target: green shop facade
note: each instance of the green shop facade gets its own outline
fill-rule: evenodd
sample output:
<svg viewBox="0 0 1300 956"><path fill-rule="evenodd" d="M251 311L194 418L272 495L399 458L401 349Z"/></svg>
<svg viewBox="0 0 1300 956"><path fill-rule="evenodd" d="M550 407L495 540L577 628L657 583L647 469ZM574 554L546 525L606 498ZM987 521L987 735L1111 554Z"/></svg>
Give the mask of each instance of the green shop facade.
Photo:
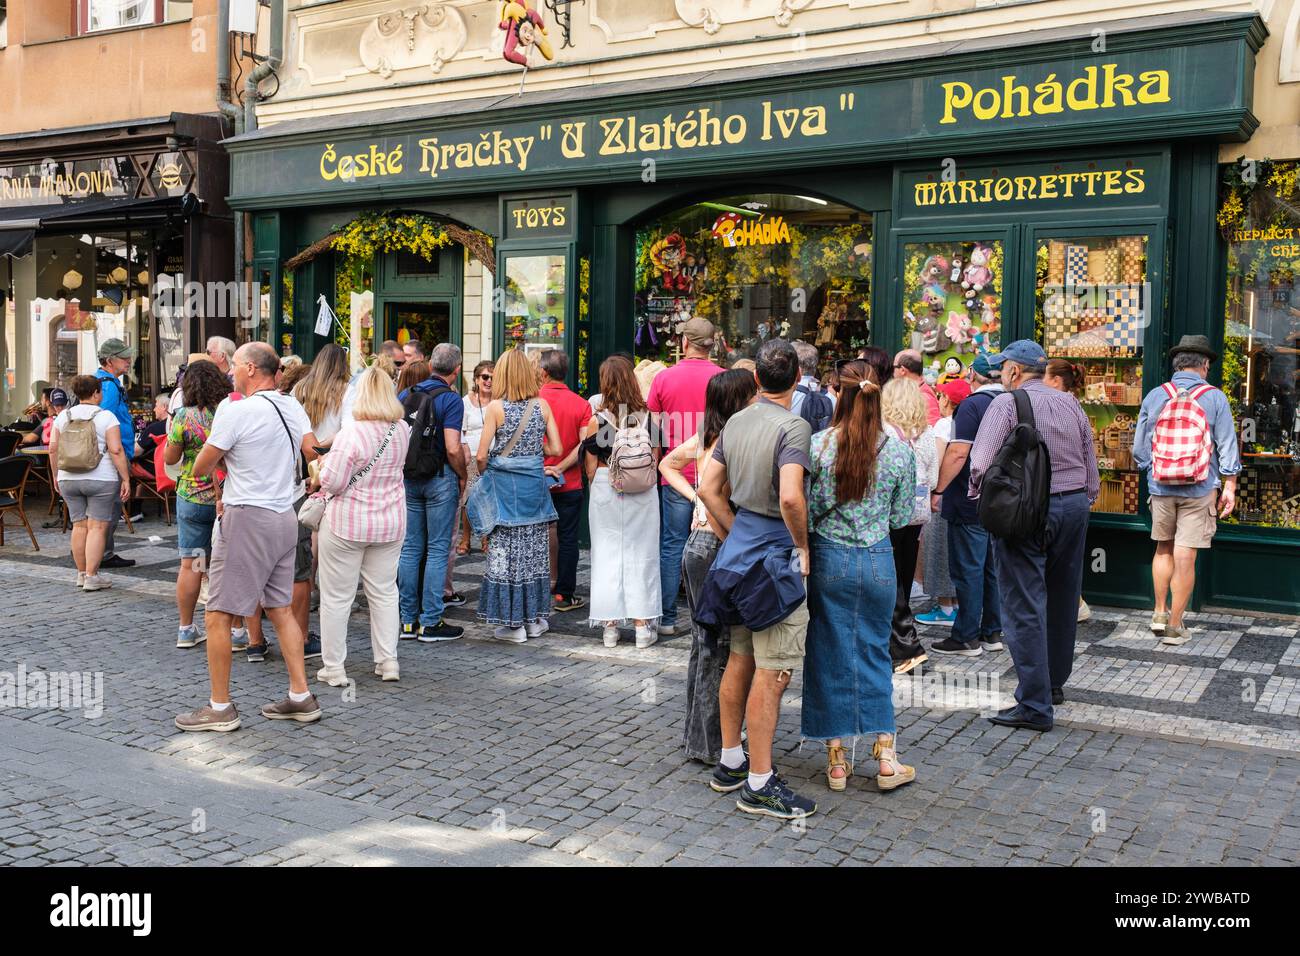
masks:
<svg viewBox="0 0 1300 956"><path fill-rule="evenodd" d="M234 206L253 216L255 268L263 281L273 344L307 357L333 336L365 354L386 338L461 338L469 310L483 316L482 350L564 348L571 356L571 384L586 396L598 391L598 363L616 351L670 364L678 357L675 332L689 315L704 315L720 328L719 360L751 354L765 338L781 336L817 344L826 366L868 344L922 350L931 379L954 374L1003 342L1029 336L1078 367L1104 481L1090 530L1085 592L1096 602L1141 606L1150 601L1149 513L1144 482L1132 463L1132 432L1142 395L1168 378L1167 349L1184 334L1202 334L1235 352L1239 322L1225 321L1227 245L1219 229L1220 143L1247 141L1257 124L1251 110L1255 56L1267 33L1254 16L1196 14L1113 23L1101 42L1086 27L823 61L689 77L383 112L291 122L230 140ZM1300 613L1300 529L1248 517L1222 524L1213 551L1202 555L1195 603ZM1279 453L1272 473L1284 500L1300 493L1293 461ZM322 294L340 316L332 336L313 335Z"/></svg>

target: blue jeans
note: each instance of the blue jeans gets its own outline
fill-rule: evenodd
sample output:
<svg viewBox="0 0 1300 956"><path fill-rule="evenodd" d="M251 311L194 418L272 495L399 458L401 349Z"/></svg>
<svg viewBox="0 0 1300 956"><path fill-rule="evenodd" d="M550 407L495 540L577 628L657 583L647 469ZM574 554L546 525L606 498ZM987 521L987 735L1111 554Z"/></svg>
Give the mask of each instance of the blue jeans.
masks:
<svg viewBox="0 0 1300 956"><path fill-rule="evenodd" d="M998 567L993 548L993 538L980 524L949 521L948 528L949 575L953 583L959 605L951 636L953 640L965 643L988 637L1002 630L998 584Z"/></svg>
<svg viewBox="0 0 1300 956"><path fill-rule="evenodd" d="M675 624L677 613L676 603L680 587L683 556L686 542L689 536L693 510L693 504L667 485L661 487L660 576L662 595L662 624L669 625Z"/></svg>
<svg viewBox="0 0 1300 956"><path fill-rule="evenodd" d="M999 585L1007 617L1005 639L1019 681L1014 695L1023 714L1032 720L1053 721L1051 690L1062 688L1072 672L1078 608L1086 546L1086 535L1090 512L1086 495L1082 491L1051 498L1046 530L1041 541L998 541Z"/></svg>
<svg viewBox="0 0 1300 956"><path fill-rule="evenodd" d="M802 733L806 738L820 740L896 732L893 699L893 666L890 653L891 620L898 585L891 543L887 537L868 547L850 547L813 535L811 543L811 574L809 578L809 623L803 674Z"/></svg>
<svg viewBox="0 0 1300 956"><path fill-rule="evenodd" d="M451 533L459 503L459 483L456 474L448 467L443 474L423 481L405 481L407 525L398 566L399 609L401 622L435 626L442 620L444 609L443 590L451 544Z"/></svg>

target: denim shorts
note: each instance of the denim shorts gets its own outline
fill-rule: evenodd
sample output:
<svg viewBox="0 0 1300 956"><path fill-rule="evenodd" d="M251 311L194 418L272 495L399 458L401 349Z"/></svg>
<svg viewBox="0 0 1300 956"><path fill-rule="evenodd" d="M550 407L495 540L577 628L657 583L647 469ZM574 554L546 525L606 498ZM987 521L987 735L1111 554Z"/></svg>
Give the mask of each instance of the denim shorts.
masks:
<svg viewBox="0 0 1300 956"><path fill-rule="evenodd" d="M192 558L202 549L206 561L210 561L213 526L216 519L216 505L192 502L178 496L177 503L178 550L182 558Z"/></svg>

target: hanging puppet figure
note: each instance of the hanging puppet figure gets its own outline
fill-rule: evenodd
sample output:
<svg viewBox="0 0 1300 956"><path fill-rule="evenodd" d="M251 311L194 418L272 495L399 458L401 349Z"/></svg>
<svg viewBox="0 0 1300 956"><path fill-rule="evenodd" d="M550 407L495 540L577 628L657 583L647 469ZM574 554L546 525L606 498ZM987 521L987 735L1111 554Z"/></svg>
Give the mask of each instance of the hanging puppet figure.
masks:
<svg viewBox="0 0 1300 956"><path fill-rule="evenodd" d="M502 56L505 60L527 67L531 50L535 47L547 61L553 60L554 56L542 15L527 5L527 0L508 0L502 7L499 29L507 32Z"/></svg>

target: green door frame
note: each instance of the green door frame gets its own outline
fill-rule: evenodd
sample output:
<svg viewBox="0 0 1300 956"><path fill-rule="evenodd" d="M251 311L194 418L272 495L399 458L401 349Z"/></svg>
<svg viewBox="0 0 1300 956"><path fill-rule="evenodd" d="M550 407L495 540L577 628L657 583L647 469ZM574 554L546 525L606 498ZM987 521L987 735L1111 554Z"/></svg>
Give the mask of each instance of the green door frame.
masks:
<svg viewBox="0 0 1300 956"><path fill-rule="evenodd" d="M390 338L387 315L387 305L408 302L446 303L449 307L449 340L463 349L463 305L464 249L457 242L438 249L440 269L444 264L449 264L449 278L420 276L399 277L396 273L396 253L378 253L374 264L375 286L375 321L383 323L381 341ZM424 343L428 348L438 343Z"/></svg>

